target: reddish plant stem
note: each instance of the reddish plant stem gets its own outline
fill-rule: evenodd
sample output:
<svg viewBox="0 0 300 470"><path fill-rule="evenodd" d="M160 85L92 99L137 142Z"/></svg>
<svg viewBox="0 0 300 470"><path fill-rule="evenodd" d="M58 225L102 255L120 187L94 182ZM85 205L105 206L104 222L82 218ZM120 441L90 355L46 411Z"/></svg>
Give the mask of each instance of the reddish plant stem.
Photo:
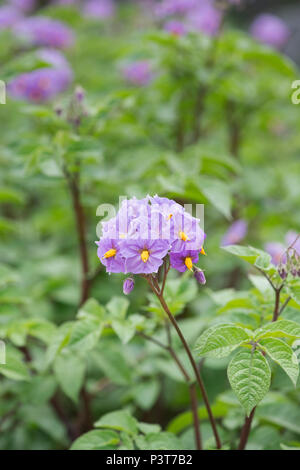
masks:
<svg viewBox="0 0 300 470"><path fill-rule="evenodd" d="M174 361L177 365L189 387L190 398L193 417L194 429L195 438L195 442L197 450L202 450L202 443L200 429L200 425L198 413L198 408L196 391L195 384L191 383L191 379L188 373L178 357L171 344L171 339L168 333L168 345L164 344L155 338L147 335L139 331L139 336L140 336L149 341L164 349L169 352Z"/></svg>
<svg viewBox="0 0 300 470"><path fill-rule="evenodd" d="M254 407L251 412L249 416L245 418L245 422L241 432L240 441L238 448L238 450L244 450L246 446L250 432L251 428L252 421L255 413L256 407Z"/></svg>
<svg viewBox="0 0 300 470"><path fill-rule="evenodd" d="M146 278L152 290L159 300L164 310L177 333L186 352L196 377L208 415L209 419L216 442L216 446L219 450L222 447L219 435L217 429L216 424L211 408L205 387L196 363L189 347L174 316L173 316L168 307L161 292L157 290L151 281L151 278L147 277Z"/></svg>
<svg viewBox="0 0 300 470"><path fill-rule="evenodd" d="M262 271L261 271L268 280L275 293L275 302L272 322L277 321L279 316L282 312L288 303L290 299L289 297L280 309L280 294L284 284L282 284L278 287L276 287L270 278ZM251 412L249 416L245 418L244 424L241 433L240 438L240 442L237 450L244 450L247 444L251 428L252 421L255 413L256 407L254 407Z"/></svg>
<svg viewBox="0 0 300 470"><path fill-rule="evenodd" d="M80 193L79 178L68 174L67 179L69 186L72 199L75 218L76 222L78 238L81 263L82 276L81 281L81 295L79 304L80 306L88 299L90 287L89 272L89 266L87 246L86 239L86 229L84 212L81 203Z"/></svg>

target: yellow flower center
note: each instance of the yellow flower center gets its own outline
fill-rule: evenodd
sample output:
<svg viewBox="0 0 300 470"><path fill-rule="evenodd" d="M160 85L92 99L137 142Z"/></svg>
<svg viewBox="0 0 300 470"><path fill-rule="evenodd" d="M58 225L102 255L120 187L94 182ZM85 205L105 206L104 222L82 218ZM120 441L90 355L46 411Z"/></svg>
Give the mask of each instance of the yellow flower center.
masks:
<svg viewBox="0 0 300 470"><path fill-rule="evenodd" d="M148 250L144 250L140 253L142 254L140 255L143 262L146 263L149 258L149 252Z"/></svg>
<svg viewBox="0 0 300 470"><path fill-rule="evenodd" d="M192 271L193 262L192 261L191 257L186 257L185 260L185 264L187 268L191 271Z"/></svg>
<svg viewBox="0 0 300 470"><path fill-rule="evenodd" d="M103 258L110 258L115 256L117 252L117 250L115 249L111 249L109 250L104 254Z"/></svg>
<svg viewBox="0 0 300 470"><path fill-rule="evenodd" d="M173 216L173 214L169 214L168 219L169 221Z"/></svg>
<svg viewBox="0 0 300 470"><path fill-rule="evenodd" d="M179 238L180 236L181 240L186 241L188 240L188 237L185 232L181 231L179 233Z"/></svg>

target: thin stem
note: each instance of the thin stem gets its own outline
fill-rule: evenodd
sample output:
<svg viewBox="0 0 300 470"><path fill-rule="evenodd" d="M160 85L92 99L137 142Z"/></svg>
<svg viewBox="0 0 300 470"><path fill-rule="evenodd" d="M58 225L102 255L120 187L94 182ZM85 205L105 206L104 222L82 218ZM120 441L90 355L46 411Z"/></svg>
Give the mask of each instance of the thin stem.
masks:
<svg viewBox="0 0 300 470"><path fill-rule="evenodd" d="M191 383L191 379L188 373L172 347L170 338L168 335L168 346L164 344L155 338L147 335L141 332L137 333L145 339L152 342L158 346L168 351L181 372L183 376L189 387L190 398L193 417L195 440L197 450L202 450L202 443L200 431L200 426L198 412L197 396L196 393L195 383Z"/></svg>
<svg viewBox="0 0 300 470"><path fill-rule="evenodd" d="M255 413L256 407L254 407L251 412L249 416L245 418L245 422L241 433L240 442L238 448L238 450L244 450L246 446L250 432L251 428L252 421Z"/></svg>
<svg viewBox="0 0 300 470"><path fill-rule="evenodd" d="M274 309L272 322L278 321L276 320L278 319L280 312L280 295L283 285L279 286L281 287L275 289L275 304Z"/></svg>
<svg viewBox="0 0 300 470"><path fill-rule="evenodd" d="M217 429L216 424L211 408L205 387L200 374L196 363L194 359L190 349L177 322L175 318L170 311L166 303L162 294L155 289L151 281L151 278L147 277L146 278L151 288L159 300L170 321L175 329L178 335L187 354L195 374L198 384L200 388L205 406L206 407L211 425L215 439L217 448L219 449L222 447L221 443Z"/></svg>
<svg viewBox="0 0 300 470"><path fill-rule="evenodd" d="M89 266L87 246L86 239L86 229L84 212L81 203L80 190L78 178L66 173L66 175L69 186L72 199L77 229L81 262L82 279L81 280L81 289L80 306L88 299L90 287L89 272Z"/></svg>
<svg viewBox="0 0 300 470"><path fill-rule="evenodd" d="M284 310L285 308L288 304L291 299L291 297L289 296L282 305L279 311L279 313L278 318Z"/></svg>

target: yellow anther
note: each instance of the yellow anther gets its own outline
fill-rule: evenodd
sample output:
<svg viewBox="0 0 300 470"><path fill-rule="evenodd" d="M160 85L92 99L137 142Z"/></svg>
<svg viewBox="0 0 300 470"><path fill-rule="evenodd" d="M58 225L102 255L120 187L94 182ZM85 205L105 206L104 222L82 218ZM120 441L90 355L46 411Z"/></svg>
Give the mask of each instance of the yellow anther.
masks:
<svg viewBox="0 0 300 470"><path fill-rule="evenodd" d="M143 250L141 253L141 258L144 263L146 263L149 258L149 251L147 250Z"/></svg>
<svg viewBox="0 0 300 470"><path fill-rule="evenodd" d="M203 247L201 247L200 254L205 255L206 255L206 253Z"/></svg>
<svg viewBox="0 0 300 470"><path fill-rule="evenodd" d="M185 241L189 240L188 237L185 232L181 231L179 233L179 238L180 236L181 240Z"/></svg>
<svg viewBox="0 0 300 470"><path fill-rule="evenodd" d="M191 271L192 271L193 262L192 261L191 257L186 257L185 260L185 264L187 268Z"/></svg>
<svg viewBox="0 0 300 470"><path fill-rule="evenodd" d="M111 249L109 250L104 254L103 258L110 258L115 256L117 252L117 250L115 249Z"/></svg>
<svg viewBox="0 0 300 470"><path fill-rule="evenodd" d="M168 219L169 221L173 216L173 214L169 214Z"/></svg>

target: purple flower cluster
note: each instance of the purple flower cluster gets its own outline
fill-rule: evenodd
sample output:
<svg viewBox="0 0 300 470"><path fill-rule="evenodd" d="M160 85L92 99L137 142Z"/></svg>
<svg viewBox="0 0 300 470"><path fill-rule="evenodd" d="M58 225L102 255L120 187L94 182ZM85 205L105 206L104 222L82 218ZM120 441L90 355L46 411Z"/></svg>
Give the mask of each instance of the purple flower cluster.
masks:
<svg viewBox="0 0 300 470"><path fill-rule="evenodd" d="M50 19L51 18L40 16L31 17L25 18L15 25L14 30L16 36L25 41L31 45L58 48L66 48L71 46L74 41L74 36L72 30L63 23L59 21Z"/></svg>
<svg viewBox="0 0 300 470"><path fill-rule="evenodd" d="M163 0L156 8L155 12L158 17L163 18L170 16L177 15L184 15L190 10L196 7L199 1L195 0Z"/></svg>
<svg viewBox="0 0 300 470"><path fill-rule="evenodd" d="M105 19L114 16L115 10L115 5L113 0L89 0L85 2L83 9L83 13L86 17L90 18L101 19Z"/></svg>
<svg viewBox="0 0 300 470"><path fill-rule="evenodd" d="M278 242L269 242L265 244L265 250L270 254L272 259L272 263L277 266L280 264L286 264L287 260L286 252L287 248L293 245L293 248L298 256L300 256L300 236L297 240L297 231L291 230L285 235L285 244Z"/></svg>
<svg viewBox="0 0 300 470"><path fill-rule="evenodd" d="M0 30L9 29L13 27L21 18L22 17L21 13L17 9L12 6L4 6L0 7Z"/></svg>
<svg viewBox="0 0 300 470"><path fill-rule="evenodd" d="M190 215L183 207L172 200L156 196L152 197L148 196L141 200L134 198L123 202L117 215L108 221L102 223L102 235L99 242L97 242L98 248L97 253L101 262L106 268L107 272L114 273L150 274L156 273L168 254L170 257L170 265L180 273L187 270L194 271L193 264L198 262L199 253L204 253L203 246L205 235L199 224L199 220ZM132 286L132 282L128 281L124 287L127 293ZM203 275L200 282L203 283Z"/></svg>
<svg viewBox="0 0 300 470"><path fill-rule="evenodd" d="M144 60L142 61L135 61L130 63L123 68L123 76L126 81L131 84L137 86L145 86L151 81L153 77L153 73L150 66L149 62Z"/></svg>
<svg viewBox="0 0 300 470"><path fill-rule="evenodd" d="M254 21L251 26L251 32L252 36L261 42L277 49L281 49L285 45L289 38L290 32L288 28L284 22L279 18L274 15L268 14L262 14L257 17Z"/></svg>
<svg viewBox="0 0 300 470"><path fill-rule="evenodd" d="M58 51L54 49L41 49L36 53L40 59L49 65L45 67L34 70L30 72L24 73L11 80L8 84L8 91L10 95L16 99L23 99L37 103L46 101L51 99L59 93L63 91L69 86L72 81L73 75L72 71L65 57Z"/></svg>

